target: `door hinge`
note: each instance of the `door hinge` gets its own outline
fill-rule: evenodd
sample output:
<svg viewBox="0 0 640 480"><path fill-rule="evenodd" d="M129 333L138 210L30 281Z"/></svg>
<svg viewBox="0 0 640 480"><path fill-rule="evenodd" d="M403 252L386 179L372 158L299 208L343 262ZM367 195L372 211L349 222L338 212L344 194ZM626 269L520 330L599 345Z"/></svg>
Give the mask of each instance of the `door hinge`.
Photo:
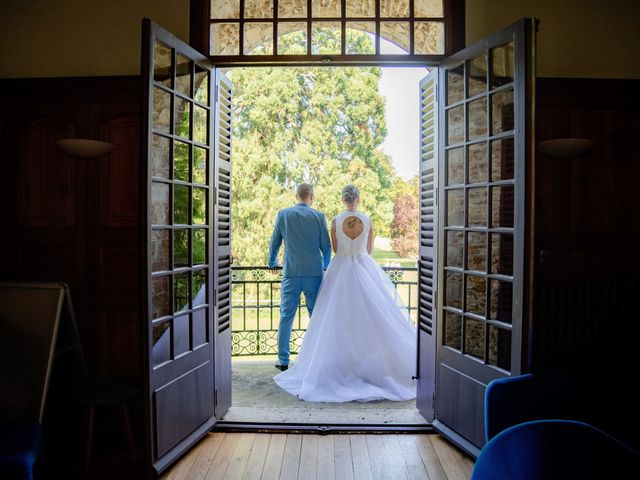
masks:
<svg viewBox="0 0 640 480"><path fill-rule="evenodd" d="M214 390L214 406L217 406L218 403L217 398L217 392L218 394L217 390Z"/></svg>
<svg viewBox="0 0 640 480"><path fill-rule="evenodd" d="M214 308L217 304L217 291L215 288L213 291L213 306Z"/></svg>
<svg viewBox="0 0 640 480"><path fill-rule="evenodd" d="M213 195L214 205L217 205L218 203L218 189L215 185L213 188Z"/></svg>
<svg viewBox="0 0 640 480"><path fill-rule="evenodd" d="M439 189L436 185L435 190L435 206L439 205L438 204Z"/></svg>
<svg viewBox="0 0 640 480"><path fill-rule="evenodd" d="M435 387L434 390L432 394L432 404L434 415L435 417L436 413L436 396Z"/></svg>

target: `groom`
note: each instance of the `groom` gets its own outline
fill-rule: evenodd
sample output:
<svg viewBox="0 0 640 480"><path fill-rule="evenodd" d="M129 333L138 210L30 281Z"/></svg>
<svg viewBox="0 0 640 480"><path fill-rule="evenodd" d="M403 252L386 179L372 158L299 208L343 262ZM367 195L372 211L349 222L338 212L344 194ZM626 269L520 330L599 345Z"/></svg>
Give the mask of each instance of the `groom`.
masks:
<svg viewBox="0 0 640 480"><path fill-rule="evenodd" d="M277 259L282 240L285 244L281 291L280 323L278 329L278 363L274 366L283 371L288 369L290 352L290 339L294 317L299 303L301 292L304 292L307 307L310 317L312 312L323 274L329 263L331 254L331 248L324 214L311 208L314 198L312 186L304 183L297 186L296 195L298 202L295 206L281 210L277 214L274 231L270 242L268 266L274 270L278 265Z"/></svg>

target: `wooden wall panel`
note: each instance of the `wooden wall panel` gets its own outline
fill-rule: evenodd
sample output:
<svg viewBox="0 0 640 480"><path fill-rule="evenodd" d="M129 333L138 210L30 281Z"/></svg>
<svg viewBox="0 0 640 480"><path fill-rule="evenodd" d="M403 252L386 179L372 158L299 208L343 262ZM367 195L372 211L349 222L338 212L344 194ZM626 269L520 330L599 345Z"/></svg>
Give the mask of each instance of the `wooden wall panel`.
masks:
<svg viewBox="0 0 640 480"><path fill-rule="evenodd" d="M75 160L57 148L54 141L64 138L75 138L76 126L68 121L57 119L38 119L31 122L24 128L20 139L21 157L21 175L20 182L22 194L21 210L21 224L35 226L73 226L75 222Z"/></svg>
<svg viewBox="0 0 640 480"><path fill-rule="evenodd" d="M138 116L116 118L102 125L101 130L103 139L118 146L118 151L113 151L100 159L100 187L101 225L105 226L122 227L136 226L138 222L138 187L139 165L137 161L139 150L140 121Z"/></svg>
<svg viewBox="0 0 640 480"><path fill-rule="evenodd" d="M640 447L636 433L640 423L630 379L640 376L635 344L640 336L640 325L637 320L635 295L640 289L640 241L640 148L637 141L640 137L640 80L538 79L536 122L537 140L568 137L581 137L595 140L595 147L587 153L573 158L555 158L541 154L536 154L536 253L533 338L533 366L536 371L554 368L568 369L585 380L584 408L591 413L588 420Z"/></svg>

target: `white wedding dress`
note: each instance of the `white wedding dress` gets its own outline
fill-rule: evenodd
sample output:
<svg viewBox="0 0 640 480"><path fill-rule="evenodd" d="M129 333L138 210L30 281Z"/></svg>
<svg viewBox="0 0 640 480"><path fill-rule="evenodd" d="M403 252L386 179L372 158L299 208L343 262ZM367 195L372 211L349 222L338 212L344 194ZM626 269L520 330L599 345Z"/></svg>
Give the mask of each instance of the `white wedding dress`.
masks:
<svg viewBox="0 0 640 480"><path fill-rule="evenodd" d="M274 380L280 387L306 401L325 402L371 401L385 399L400 401L416 398L415 374L416 358L416 330L404 310L395 299L394 287L389 278L365 250L370 227L370 217L360 212L346 211L336 216L335 220L338 249L327 270L319 291L311 318L297 360L290 369L275 376ZM343 232L343 221L354 216L360 218L364 225L362 233L353 240Z"/></svg>

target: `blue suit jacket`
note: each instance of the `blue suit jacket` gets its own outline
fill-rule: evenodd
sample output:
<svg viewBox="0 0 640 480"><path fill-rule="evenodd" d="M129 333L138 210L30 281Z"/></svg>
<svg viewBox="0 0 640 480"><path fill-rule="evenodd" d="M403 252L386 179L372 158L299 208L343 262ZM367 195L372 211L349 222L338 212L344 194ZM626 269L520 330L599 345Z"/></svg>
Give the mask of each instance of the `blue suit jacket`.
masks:
<svg viewBox="0 0 640 480"><path fill-rule="evenodd" d="M273 234L270 243L268 265L271 269L276 267L278 253L283 240L285 245L283 268L283 276L287 277L310 276L322 276L324 271L329 265L331 254L331 247L324 214L310 207L304 203L299 203L292 207L281 210L277 215Z"/></svg>

